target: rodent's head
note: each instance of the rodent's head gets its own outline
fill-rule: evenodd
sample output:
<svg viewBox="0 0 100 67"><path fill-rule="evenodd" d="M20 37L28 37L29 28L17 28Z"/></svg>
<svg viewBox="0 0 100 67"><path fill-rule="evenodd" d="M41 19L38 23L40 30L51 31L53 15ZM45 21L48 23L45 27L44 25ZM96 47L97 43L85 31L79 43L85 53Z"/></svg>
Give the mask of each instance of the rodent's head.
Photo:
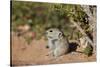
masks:
<svg viewBox="0 0 100 67"><path fill-rule="evenodd" d="M63 35L63 34L59 29L55 28L51 28L47 30L46 33L47 38L52 40L56 39L60 39Z"/></svg>

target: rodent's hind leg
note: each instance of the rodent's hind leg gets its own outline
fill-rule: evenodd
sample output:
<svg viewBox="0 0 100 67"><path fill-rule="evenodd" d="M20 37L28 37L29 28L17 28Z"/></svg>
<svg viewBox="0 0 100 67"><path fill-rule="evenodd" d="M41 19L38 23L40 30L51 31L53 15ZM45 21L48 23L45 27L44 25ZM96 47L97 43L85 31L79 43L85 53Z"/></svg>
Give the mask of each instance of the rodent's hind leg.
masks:
<svg viewBox="0 0 100 67"><path fill-rule="evenodd" d="M46 46L47 50L49 47L47 44Z"/></svg>
<svg viewBox="0 0 100 67"><path fill-rule="evenodd" d="M56 58L62 55L61 51L60 51L57 49L55 49L54 52L54 57Z"/></svg>

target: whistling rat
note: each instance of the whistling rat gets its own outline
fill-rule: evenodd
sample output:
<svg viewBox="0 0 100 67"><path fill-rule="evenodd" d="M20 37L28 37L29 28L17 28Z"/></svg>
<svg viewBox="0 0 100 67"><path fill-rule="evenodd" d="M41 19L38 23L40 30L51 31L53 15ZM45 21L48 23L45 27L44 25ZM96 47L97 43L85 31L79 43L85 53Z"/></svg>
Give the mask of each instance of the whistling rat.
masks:
<svg viewBox="0 0 100 67"><path fill-rule="evenodd" d="M46 36L48 39L48 46L50 50L49 54L54 55L52 56L57 57L63 55L68 52L69 48L69 44L68 41L64 35L63 32L56 28L51 28L46 31Z"/></svg>

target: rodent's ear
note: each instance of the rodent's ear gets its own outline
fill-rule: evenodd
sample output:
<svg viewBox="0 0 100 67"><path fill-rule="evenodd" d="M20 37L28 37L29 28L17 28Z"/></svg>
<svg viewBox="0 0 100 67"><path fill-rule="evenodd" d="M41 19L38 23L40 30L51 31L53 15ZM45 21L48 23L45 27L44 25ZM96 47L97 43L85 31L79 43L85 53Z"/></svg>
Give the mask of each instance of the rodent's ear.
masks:
<svg viewBox="0 0 100 67"><path fill-rule="evenodd" d="M62 33L59 33L58 37L60 37L58 38L62 37Z"/></svg>

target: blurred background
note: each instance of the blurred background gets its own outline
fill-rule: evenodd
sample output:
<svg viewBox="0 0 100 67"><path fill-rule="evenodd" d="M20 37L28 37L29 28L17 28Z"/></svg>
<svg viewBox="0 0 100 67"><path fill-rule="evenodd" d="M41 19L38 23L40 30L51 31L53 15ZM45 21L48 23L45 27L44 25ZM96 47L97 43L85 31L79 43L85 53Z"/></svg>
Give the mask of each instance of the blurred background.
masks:
<svg viewBox="0 0 100 67"><path fill-rule="evenodd" d="M18 29L20 25L20 27L23 26L24 28L24 25L29 25L31 27L31 31L35 33L36 35L35 34L36 39L40 39L43 35L43 34L47 28L51 27L55 27L60 28L69 39L77 39L81 37L82 35L72 23L71 23L69 18L71 17L74 18L74 22L75 20L82 28L83 29L84 29L87 34L90 34L92 31L89 26L88 17L89 16L85 13L80 5L63 4L44 3L30 2L12 1L12 14L11 19L12 17L11 21L12 19L11 25L12 23L12 31L16 32Z"/></svg>

